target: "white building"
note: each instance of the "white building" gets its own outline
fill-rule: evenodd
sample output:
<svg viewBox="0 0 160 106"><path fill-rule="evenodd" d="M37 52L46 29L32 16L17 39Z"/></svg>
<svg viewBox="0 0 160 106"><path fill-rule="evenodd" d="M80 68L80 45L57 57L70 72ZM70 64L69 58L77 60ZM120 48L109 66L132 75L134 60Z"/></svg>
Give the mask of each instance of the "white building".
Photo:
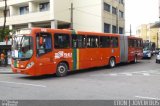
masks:
<svg viewBox="0 0 160 106"><path fill-rule="evenodd" d="M102 32L115 33L118 31L118 33L124 33L125 26L125 21L124 16L125 12L124 7L124 0L7 0L8 7L7 20L7 26L11 29L27 28L36 27L41 27L62 28L68 28L70 27L71 9L71 3L73 3L73 28L77 30L86 31ZM5 4L3 0L0 0L0 29L3 25L3 19L4 21L3 14Z"/></svg>

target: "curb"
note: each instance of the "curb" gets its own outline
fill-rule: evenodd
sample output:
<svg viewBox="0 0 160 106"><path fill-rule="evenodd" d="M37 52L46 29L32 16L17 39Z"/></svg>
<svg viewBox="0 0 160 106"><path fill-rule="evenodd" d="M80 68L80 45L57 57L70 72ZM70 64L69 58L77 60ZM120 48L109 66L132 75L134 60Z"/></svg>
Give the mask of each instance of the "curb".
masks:
<svg viewBox="0 0 160 106"><path fill-rule="evenodd" d="M0 67L0 74L12 74L14 72L11 71L11 67Z"/></svg>
<svg viewBox="0 0 160 106"><path fill-rule="evenodd" d="M0 72L0 74L14 74L16 73L10 72L4 71L6 72Z"/></svg>

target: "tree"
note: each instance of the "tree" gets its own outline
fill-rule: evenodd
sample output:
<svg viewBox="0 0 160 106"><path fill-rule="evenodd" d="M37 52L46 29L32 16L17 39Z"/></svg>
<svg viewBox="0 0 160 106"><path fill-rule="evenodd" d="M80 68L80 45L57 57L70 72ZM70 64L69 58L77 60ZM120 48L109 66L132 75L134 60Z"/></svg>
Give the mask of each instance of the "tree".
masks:
<svg viewBox="0 0 160 106"><path fill-rule="evenodd" d="M0 42L1 42L7 39L11 38L10 32L11 33L13 33L13 30L9 30L8 27L6 30L6 27L4 31L4 29L0 30Z"/></svg>
<svg viewBox="0 0 160 106"><path fill-rule="evenodd" d="M7 10L7 0L4 0L5 4L4 13L4 23L2 31L0 31L0 39L2 42L5 38L5 36L8 36L6 35L8 31L9 32L8 28L6 31L6 24Z"/></svg>

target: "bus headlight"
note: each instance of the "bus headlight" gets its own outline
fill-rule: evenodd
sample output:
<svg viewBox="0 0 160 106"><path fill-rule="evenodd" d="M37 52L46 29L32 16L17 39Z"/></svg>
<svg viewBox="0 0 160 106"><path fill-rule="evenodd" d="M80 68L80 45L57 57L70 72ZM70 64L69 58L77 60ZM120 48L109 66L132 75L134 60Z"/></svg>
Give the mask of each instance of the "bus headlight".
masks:
<svg viewBox="0 0 160 106"><path fill-rule="evenodd" d="M32 67L34 64L34 62L32 62L26 65L28 66L26 67L27 69Z"/></svg>

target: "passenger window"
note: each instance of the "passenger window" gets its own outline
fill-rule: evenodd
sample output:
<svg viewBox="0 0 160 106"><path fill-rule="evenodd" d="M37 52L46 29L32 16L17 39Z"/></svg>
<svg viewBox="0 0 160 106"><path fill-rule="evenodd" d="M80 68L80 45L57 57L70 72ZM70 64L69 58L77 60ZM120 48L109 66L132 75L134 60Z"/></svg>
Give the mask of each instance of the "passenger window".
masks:
<svg viewBox="0 0 160 106"><path fill-rule="evenodd" d="M96 36L87 36L87 47L90 48L98 48L99 46L99 38Z"/></svg>
<svg viewBox="0 0 160 106"><path fill-rule="evenodd" d="M74 34L73 36L72 34L72 48L85 48L85 46L86 40L84 35L78 35Z"/></svg>
<svg viewBox="0 0 160 106"><path fill-rule="evenodd" d="M138 47L141 47L141 42L142 41L138 40Z"/></svg>
<svg viewBox="0 0 160 106"><path fill-rule="evenodd" d="M130 47L134 47L134 41L135 40L131 39L131 44L132 46Z"/></svg>
<svg viewBox="0 0 160 106"><path fill-rule="evenodd" d="M129 47L132 47L132 40L131 39L127 40L129 41Z"/></svg>
<svg viewBox="0 0 160 106"><path fill-rule="evenodd" d="M116 48L118 47L118 38L116 37L111 37L111 47Z"/></svg>
<svg viewBox="0 0 160 106"><path fill-rule="evenodd" d="M36 41L37 47L36 45L37 50L37 54L40 55L42 55L48 52L52 51L52 38L50 33L38 33L36 37Z"/></svg>
<svg viewBox="0 0 160 106"><path fill-rule="evenodd" d="M68 34L55 34L54 37L54 48L59 49L65 49L70 48L70 38Z"/></svg>
<svg viewBox="0 0 160 106"><path fill-rule="evenodd" d="M138 45L136 44L138 44L137 40L134 40L134 47L138 47Z"/></svg>
<svg viewBox="0 0 160 106"><path fill-rule="evenodd" d="M109 48L110 46L110 37L102 36L100 38L100 47L103 48Z"/></svg>

